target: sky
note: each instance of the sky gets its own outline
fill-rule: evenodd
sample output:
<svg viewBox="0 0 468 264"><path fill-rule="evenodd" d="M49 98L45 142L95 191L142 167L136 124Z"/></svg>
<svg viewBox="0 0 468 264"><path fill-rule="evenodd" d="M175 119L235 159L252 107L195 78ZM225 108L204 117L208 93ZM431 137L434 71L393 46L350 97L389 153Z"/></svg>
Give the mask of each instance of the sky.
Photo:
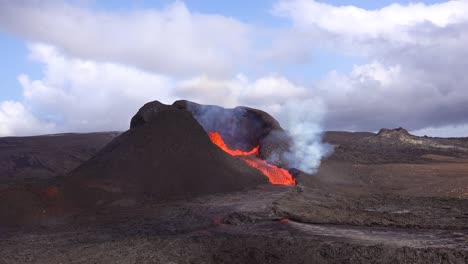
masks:
<svg viewBox="0 0 468 264"><path fill-rule="evenodd" d="M19 136L66 132L119 131L128 129L130 119L144 103L154 100L169 103L181 99L229 107L244 105L268 111L286 127L293 119L296 124L314 124L315 130L377 131L381 128L404 127L418 135L468 137L468 74L468 30L468 0L436 1L323 1L301 0L219 1L194 0L180 1L161 0L107 1L80 0L20 1L0 1L0 117L0 136Z"/></svg>

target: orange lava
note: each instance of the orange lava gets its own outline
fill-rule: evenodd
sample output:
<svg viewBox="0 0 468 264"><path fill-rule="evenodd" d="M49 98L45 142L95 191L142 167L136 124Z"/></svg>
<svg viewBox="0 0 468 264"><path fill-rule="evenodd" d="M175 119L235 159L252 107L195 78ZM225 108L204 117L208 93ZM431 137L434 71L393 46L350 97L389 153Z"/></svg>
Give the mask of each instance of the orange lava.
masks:
<svg viewBox="0 0 468 264"><path fill-rule="evenodd" d="M268 163L260 158L258 152L259 146L256 147L249 151L233 150L226 145L219 132L209 132L209 137L212 142L219 147L224 151L233 156L238 156L242 158L248 165L262 172L269 180L271 184L287 185L291 186L296 184L295 180L292 176L287 170L280 168Z"/></svg>
<svg viewBox="0 0 468 264"><path fill-rule="evenodd" d="M246 152L239 150L233 150L231 149L227 146L219 133L220 132L209 132L209 134L210 140L224 151L233 156L246 156L259 154L258 153L259 146L258 146L251 150L247 152Z"/></svg>

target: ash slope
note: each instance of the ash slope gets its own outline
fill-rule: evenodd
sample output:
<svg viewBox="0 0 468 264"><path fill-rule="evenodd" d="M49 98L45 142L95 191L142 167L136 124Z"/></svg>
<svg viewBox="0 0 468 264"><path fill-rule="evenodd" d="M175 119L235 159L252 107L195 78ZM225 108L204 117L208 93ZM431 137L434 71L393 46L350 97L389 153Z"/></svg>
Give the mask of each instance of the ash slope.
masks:
<svg viewBox="0 0 468 264"><path fill-rule="evenodd" d="M108 198L114 200L129 194L133 197L146 196L165 198L234 191L252 187L267 182L267 178L258 171L249 167L241 160L226 154L212 143L201 126L194 118L191 113L168 105L164 105L156 101L144 105L133 118L131 129L123 133L104 148L94 157L80 166L65 180L64 191L66 198L81 206L87 206L92 205Z"/></svg>

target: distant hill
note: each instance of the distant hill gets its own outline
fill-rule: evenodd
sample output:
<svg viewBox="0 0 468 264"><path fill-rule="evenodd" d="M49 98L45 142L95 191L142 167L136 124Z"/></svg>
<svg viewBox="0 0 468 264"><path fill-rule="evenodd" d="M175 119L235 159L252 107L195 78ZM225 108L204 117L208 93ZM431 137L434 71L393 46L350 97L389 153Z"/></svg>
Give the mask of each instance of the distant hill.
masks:
<svg viewBox="0 0 468 264"><path fill-rule="evenodd" d="M376 133L368 132L357 132L335 131L326 131L323 135L323 141L330 144L337 145L344 144L348 144L358 140L362 138L367 137L374 136L375 134Z"/></svg>
<svg viewBox="0 0 468 264"><path fill-rule="evenodd" d="M58 175L67 173L78 166L82 163L90 158L120 133L117 132L102 132L98 133L76 134L74 133L24 137L6 137L0 138L0 187L16 183L34 181L38 179L49 179Z"/></svg>
<svg viewBox="0 0 468 264"><path fill-rule="evenodd" d="M382 129L376 134L371 134L368 136L362 136L363 134L356 134L344 132L339 132L333 136L328 136L329 143L338 142L330 159L362 163L389 163L400 162L404 163L417 162L419 163L428 161L427 155L435 155L460 158L468 158L468 138L451 138L421 137L410 134L405 128L398 128L394 129ZM327 141L327 135L324 140Z"/></svg>

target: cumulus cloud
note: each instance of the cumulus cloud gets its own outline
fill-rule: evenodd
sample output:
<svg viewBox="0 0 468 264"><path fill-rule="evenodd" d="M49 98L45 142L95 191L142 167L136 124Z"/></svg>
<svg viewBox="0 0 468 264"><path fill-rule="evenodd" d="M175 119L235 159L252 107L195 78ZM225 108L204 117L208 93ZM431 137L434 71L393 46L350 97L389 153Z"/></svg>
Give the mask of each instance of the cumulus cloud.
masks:
<svg viewBox="0 0 468 264"><path fill-rule="evenodd" d="M251 30L250 26L233 19L217 15L209 15L190 12L183 2L176 1L161 10L153 9L145 9L114 12L94 10L56 1L9 1L1 3L0 14L0 29L12 32L21 36L30 41L46 43L60 48L69 55L86 59L109 61L136 66L142 69L164 74L187 75L198 73L217 74L224 74L235 68L242 58L247 58Z"/></svg>
<svg viewBox="0 0 468 264"><path fill-rule="evenodd" d="M131 117L145 102L157 99L167 103L174 99L171 95L172 80L162 75L144 72L133 67L110 63L105 63L68 57L61 53L54 47L42 44L35 44L30 46L30 56L45 66L42 78L35 80L24 74L20 75L18 79L23 89L23 99L22 104L26 104L42 117L55 125L56 132L71 131L79 131L125 130L128 126L128 121Z"/></svg>
<svg viewBox="0 0 468 264"><path fill-rule="evenodd" d="M224 106L233 107L240 105L245 105L253 107L258 107L272 110L276 105L283 104L289 100L294 100L311 96L307 89L298 85L294 84L284 77L276 75L271 75L263 76L252 81L247 78L244 74L238 74L236 78L228 79L213 79L206 76L201 76L183 81L179 85L174 92L179 96L191 98L198 102L209 104L214 102L218 102Z"/></svg>
<svg viewBox="0 0 468 264"><path fill-rule="evenodd" d="M396 3L377 10L368 10L349 5L347 6L335 6L311 0L282 0L277 2L273 9L273 14L290 18L297 27L308 29L315 27L334 34L343 35L353 38L385 38L391 41L413 41L411 34L412 27L422 24L428 23L438 27L445 27L449 25L467 21L468 2L464 0L456 0L430 5L426 5L422 3L411 3L407 5L401 5Z"/></svg>
<svg viewBox="0 0 468 264"><path fill-rule="evenodd" d="M437 76L431 76L429 71L416 79L414 70L406 65L399 65L387 66L377 62L370 64L355 66L349 74L343 74L331 73L318 84L318 89L321 97L328 103L329 111L326 118L326 127L339 127L351 130L377 130L382 127L394 127L403 126L413 130L427 127L429 123L435 126L444 126L468 121L465 107L468 103L468 95L465 89L467 82L460 86L455 84L445 88L451 90L440 89L440 83L431 80ZM446 86L450 82L445 82Z"/></svg>
<svg viewBox="0 0 468 264"><path fill-rule="evenodd" d="M38 119L22 104L20 102L10 101L4 101L0 103L0 136L12 135L21 136L50 133L55 130L54 124L45 122Z"/></svg>

